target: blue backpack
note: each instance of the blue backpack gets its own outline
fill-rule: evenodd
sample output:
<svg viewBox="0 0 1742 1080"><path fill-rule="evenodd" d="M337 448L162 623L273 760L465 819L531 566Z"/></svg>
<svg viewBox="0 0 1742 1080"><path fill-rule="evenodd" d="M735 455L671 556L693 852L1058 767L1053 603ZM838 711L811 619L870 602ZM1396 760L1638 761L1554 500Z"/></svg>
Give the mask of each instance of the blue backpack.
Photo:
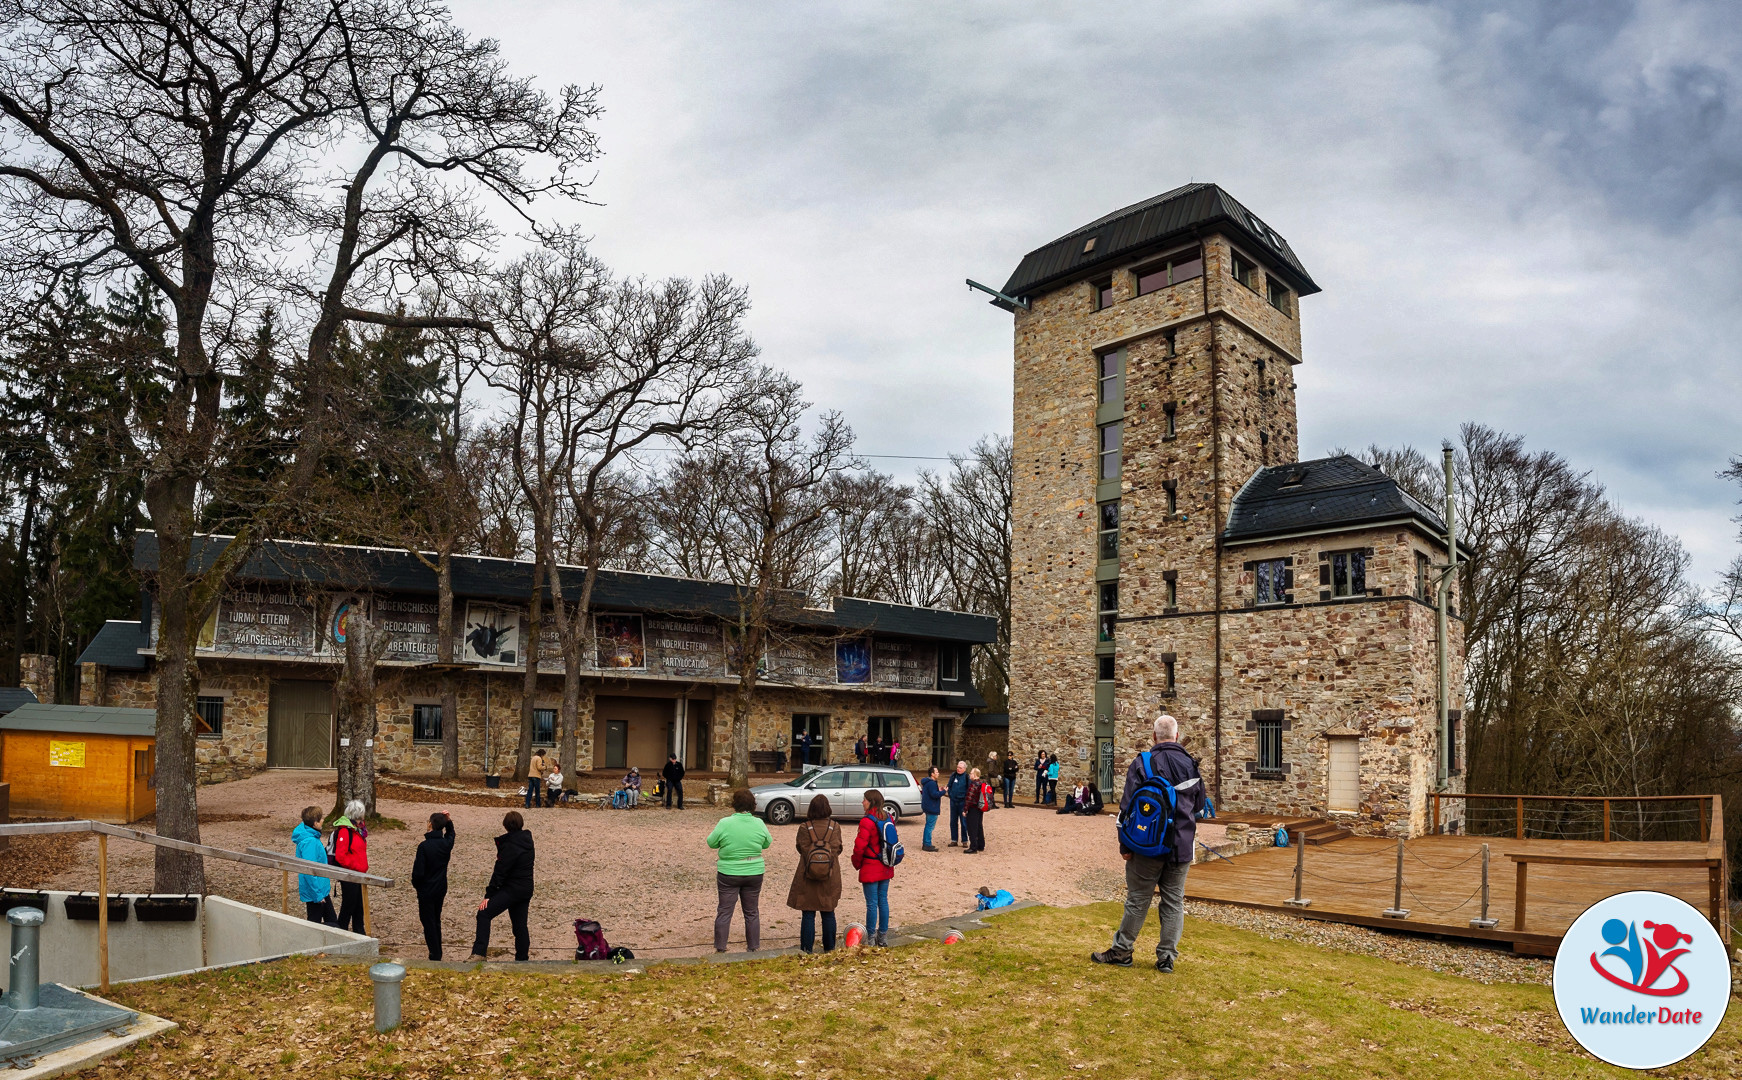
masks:
<svg viewBox="0 0 1742 1080"><path fill-rule="evenodd" d="M893 823L884 819L878 825L879 849L878 858L883 865L893 868L899 865L904 858L905 852Z"/></svg>
<svg viewBox="0 0 1742 1080"><path fill-rule="evenodd" d="M1174 854L1175 836L1174 814L1178 803L1178 792L1196 786L1201 780L1195 777L1177 786L1155 771L1152 760L1153 751L1146 751L1139 756L1144 776L1133 793L1127 808L1118 820L1117 833L1124 846L1136 854L1152 858L1170 857Z"/></svg>

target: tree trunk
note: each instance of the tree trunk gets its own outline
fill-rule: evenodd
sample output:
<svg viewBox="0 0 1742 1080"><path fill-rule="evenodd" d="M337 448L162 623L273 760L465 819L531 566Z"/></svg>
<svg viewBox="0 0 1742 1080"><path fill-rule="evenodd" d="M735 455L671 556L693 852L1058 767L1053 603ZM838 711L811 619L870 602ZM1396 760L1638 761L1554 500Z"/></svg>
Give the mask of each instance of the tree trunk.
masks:
<svg viewBox="0 0 1742 1080"><path fill-rule="evenodd" d="M386 634L376 623L353 612L348 627L343 674L339 683L337 774L335 812L341 812L349 801L356 799L364 804L366 818L376 815L374 742L377 732L377 665L386 643Z"/></svg>
<svg viewBox="0 0 1742 1080"><path fill-rule="evenodd" d="M454 602L452 580L452 559L451 544L444 544L438 553L437 661L445 667L440 679L442 730L442 760L440 776L444 779L453 779L459 776L459 729L460 725L455 673L445 669L454 662Z"/></svg>
<svg viewBox="0 0 1742 1080"><path fill-rule="evenodd" d="M734 692L728 784L735 788L747 787L749 783L749 748L751 705L758 678L760 661L765 635L763 624L766 616L754 610L765 606L759 601L753 601L753 611L747 625L742 625L741 642L738 665L738 684Z"/></svg>
<svg viewBox="0 0 1742 1080"><path fill-rule="evenodd" d="M191 543L187 530L159 528L157 671L155 761L157 773L156 794L156 822L158 835L199 843L194 709L200 678L194 652L194 636L203 617L189 618L190 585L187 572ZM202 857L158 846L155 850L154 892L177 894L202 894L206 891ZM155 521L174 520L172 515L152 506Z"/></svg>
<svg viewBox="0 0 1742 1080"><path fill-rule="evenodd" d="M534 711L537 698L542 629L542 605L535 572L535 580L529 611L529 639L522 644L525 668L520 715L519 737L514 766L514 778L523 779L529 775L534 729Z"/></svg>

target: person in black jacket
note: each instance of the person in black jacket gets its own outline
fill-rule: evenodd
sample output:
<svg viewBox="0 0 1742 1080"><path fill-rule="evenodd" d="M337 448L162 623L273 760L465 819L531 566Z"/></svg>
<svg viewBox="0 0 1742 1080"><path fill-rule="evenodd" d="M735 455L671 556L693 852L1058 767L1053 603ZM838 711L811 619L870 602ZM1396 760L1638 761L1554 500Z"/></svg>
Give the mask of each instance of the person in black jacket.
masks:
<svg viewBox="0 0 1742 1080"><path fill-rule="evenodd" d="M505 909L509 913L515 944L516 961L525 961L529 959L530 943L527 912L534 889L534 846L532 837L524 828L524 819L519 811L509 811L503 818L504 834L496 838L497 856L492 875L478 908L475 939L470 961L486 960L492 920Z"/></svg>
<svg viewBox="0 0 1742 1080"><path fill-rule="evenodd" d="M442 936L441 917L448 885L447 872L454 844L454 829L450 816L444 812L436 812L429 817L429 830L416 850L411 877L412 885L417 895L419 915L430 960L439 962L442 958Z"/></svg>
<svg viewBox="0 0 1742 1080"><path fill-rule="evenodd" d="M684 795L682 784L685 774L685 768L675 753L670 753L661 774L665 782L664 807L672 808L674 792L677 809L682 810Z"/></svg>

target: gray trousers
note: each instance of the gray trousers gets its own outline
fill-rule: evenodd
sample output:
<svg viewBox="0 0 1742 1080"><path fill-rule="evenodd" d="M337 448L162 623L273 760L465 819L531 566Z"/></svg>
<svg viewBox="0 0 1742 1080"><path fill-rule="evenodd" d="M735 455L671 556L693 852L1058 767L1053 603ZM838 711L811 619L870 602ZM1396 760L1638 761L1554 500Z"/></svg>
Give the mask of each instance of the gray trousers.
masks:
<svg viewBox="0 0 1742 1080"><path fill-rule="evenodd" d="M747 950L759 951L760 940L759 901L764 875L739 876L716 873L718 902L714 930L714 944L716 952L727 952L732 919L735 909L741 905L744 918Z"/></svg>
<svg viewBox="0 0 1742 1080"><path fill-rule="evenodd" d="M1157 902L1160 936L1157 946L1157 959L1175 959L1183 927L1183 892L1189 865L1133 854L1126 864L1127 896L1122 920L1114 938L1115 949L1133 951L1159 883L1160 895Z"/></svg>

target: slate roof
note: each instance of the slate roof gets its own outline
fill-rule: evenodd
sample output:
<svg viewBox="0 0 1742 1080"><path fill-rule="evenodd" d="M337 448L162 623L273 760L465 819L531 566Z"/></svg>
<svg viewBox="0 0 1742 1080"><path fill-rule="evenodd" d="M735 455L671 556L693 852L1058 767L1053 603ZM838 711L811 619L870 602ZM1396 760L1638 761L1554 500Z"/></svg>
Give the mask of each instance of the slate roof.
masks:
<svg viewBox="0 0 1742 1080"><path fill-rule="evenodd" d="M139 649L149 647L148 634L141 621L108 620L77 658L77 664L96 663L117 670L145 670L147 658L139 653Z"/></svg>
<svg viewBox="0 0 1742 1080"><path fill-rule="evenodd" d="M964 727L973 728L999 729L1009 727L1009 713L976 713L971 715L964 720Z"/></svg>
<svg viewBox="0 0 1742 1080"><path fill-rule="evenodd" d="M105 734L154 737L156 730L154 709L66 705L28 704L15 709L0 719L0 730L25 730L83 734Z"/></svg>
<svg viewBox="0 0 1742 1080"><path fill-rule="evenodd" d="M242 580L300 582L325 587L436 595L436 574L404 549L267 541L236 575ZM996 620L990 616L843 597L835 598L832 610L802 607L802 594L783 593L779 619L784 624L853 631L875 630L883 633L988 644L996 638ZM594 609L679 613L730 618L737 614L738 587L728 583L601 569L592 598ZM455 598L524 603L534 582L534 565L528 561L456 555L451 563ZM148 574L157 569L159 548L155 531L139 530L135 536L134 567ZM196 570L209 566L234 538L226 536L202 537L191 562ZM579 592L585 569L566 565L558 570L565 595Z"/></svg>
<svg viewBox="0 0 1742 1080"><path fill-rule="evenodd" d="M0 715L4 715L23 705L37 703L38 699L30 689L11 687L0 687Z"/></svg>
<svg viewBox="0 0 1742 1080"><path fill-rule="evenodd" d="M1102 268L1170 247L1220 226L1246 242L1247 253L1276 270L1301 296L1321 292L1293 252L1287 241L1216 184L1194 182L1128 206L1074 230L1026 255L1000 291L1015 297L1036 295L1089 275ZM1083 252L1090 237L1096 241L1092 252Z"/></svg>
<svg viewBox="0 0 1742 1080"><path fill-rule="evenodd" d="M1255 473L1234 498L1223 537L1224 542L1247 542L1265 537L1340 528L1352 528L1384 521L1412 520L1431 535L1444 536L1444 519L1403 491L1387 474L1346 454L1317 460L1263 468Z"/></svg>

